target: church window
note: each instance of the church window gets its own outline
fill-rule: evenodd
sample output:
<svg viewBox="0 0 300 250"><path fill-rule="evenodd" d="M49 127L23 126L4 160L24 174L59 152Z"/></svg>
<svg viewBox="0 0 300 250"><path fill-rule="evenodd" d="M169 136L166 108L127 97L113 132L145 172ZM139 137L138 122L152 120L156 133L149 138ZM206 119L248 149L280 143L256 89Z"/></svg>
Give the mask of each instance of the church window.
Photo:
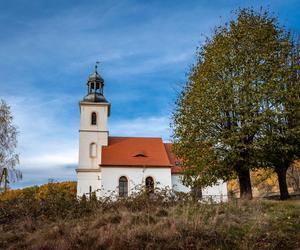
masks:
<svg viewBox="0 0 300 250"><path fill-rule="evenodd" d="M146 181L145 185L146 183L146 189L147 193L154 193L154 181L152 177L150 175L148 178L147 176L145 183Z"/></svg>
<svg viewBox="0 0 300 250"><path fill-rule="evenodd" d="M97 123L97 116L95 112L93 112L91 116L91 125L96 125Z"/></svg>
<svg viewBox="0 0 300 250"><path fill-rule="evenodd" d="M126 177L124 176L123 176L119 178L119 196L122 197L127 197L128 195L128 181Z"/></svg>
<svg viewBox="0 0 300 250"><path fill-rule="evenodd" d="M91 143L90 146L90 157L93 158L97 157L97 147L96 143Z"/></svg>

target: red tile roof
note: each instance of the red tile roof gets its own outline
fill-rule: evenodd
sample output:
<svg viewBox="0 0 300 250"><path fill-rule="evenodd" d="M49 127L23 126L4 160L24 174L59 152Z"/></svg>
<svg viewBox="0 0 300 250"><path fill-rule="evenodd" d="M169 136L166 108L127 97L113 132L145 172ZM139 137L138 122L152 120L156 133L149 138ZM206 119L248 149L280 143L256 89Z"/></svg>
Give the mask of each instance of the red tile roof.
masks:
<svg viewBox="0 0 300 250"><path fill-rule="evenodd" d="M171 172L172 174L176 174L181 173L182 170L180 166L177 165L181 162L180 161L176 156L172 150L173 146L173 144L171 143L164 143L165 148L169 158L169 160L172 166L171 168Z"/></svg>
<svg viewBox="0 0 300 250"><path fill-rule="evenodd" d="M172 167L167 153L165 147L161 138L130 137L109 137L108 146L102 146L102 162L101 166L137 166L160 167Z"/></svg>

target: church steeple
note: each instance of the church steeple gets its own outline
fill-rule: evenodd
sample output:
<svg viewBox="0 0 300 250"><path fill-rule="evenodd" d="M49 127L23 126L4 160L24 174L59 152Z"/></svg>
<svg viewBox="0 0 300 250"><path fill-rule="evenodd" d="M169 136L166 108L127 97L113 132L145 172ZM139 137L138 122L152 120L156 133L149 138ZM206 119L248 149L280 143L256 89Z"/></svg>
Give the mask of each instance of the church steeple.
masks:
<svg viewBox="0 0 300 250"><path fill-rule="evenodd" d="M84 97L83 101L86 102L91 102L108 103L108 102L105 98L103 92L104 84L104 80L100 75L97 70L98 66L96 65L100 62L96 62L94 74L93 72L89 77L87 82L88 90L88 94Z"/></svg>

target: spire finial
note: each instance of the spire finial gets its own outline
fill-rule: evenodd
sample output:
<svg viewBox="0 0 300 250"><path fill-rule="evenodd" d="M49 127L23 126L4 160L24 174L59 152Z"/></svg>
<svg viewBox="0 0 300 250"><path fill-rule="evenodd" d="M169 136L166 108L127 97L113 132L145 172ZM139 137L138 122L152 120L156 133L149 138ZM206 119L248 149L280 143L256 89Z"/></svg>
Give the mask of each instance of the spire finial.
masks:
<svg viewBox="0 0 300 250"><path fill-rule="evenodd" d="M98 66L100 63L100 61L96 61L95 66L95 73L99 73L97 71Z"/></svg>

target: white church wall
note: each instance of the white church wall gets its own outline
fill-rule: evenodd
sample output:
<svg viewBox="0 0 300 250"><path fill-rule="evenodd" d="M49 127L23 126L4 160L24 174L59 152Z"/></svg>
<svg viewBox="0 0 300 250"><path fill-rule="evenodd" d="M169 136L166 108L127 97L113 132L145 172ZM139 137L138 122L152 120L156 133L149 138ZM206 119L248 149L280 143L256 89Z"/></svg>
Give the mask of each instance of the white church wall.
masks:
<svg viewBox="0 0 300 250"><path fill-rule="evenodd" d="M80 132L79 151L79 164L78 168L91 169L99 168L99 164L101 161L101 151L102 153L101 146L103 145L107 145L107 133L101 132ZM96 157L91 157L90 152L90 147L91 143L96 143Z"/></svg>
<svg viewBox="0 0 300 250"><path fill-rule="evenodd" d="M211 199L214 201L218 202L222 201L226 201L228 200L228 196L227 183L222 181L219 181L216 185L210 186L203 189L202 190L202 195L204 199Z"/></svg>
<svg viewBox="0 0 300 250"><path fill-rule="evenodd" d="M150 175L153 179L155 184L155 188L167 188L165 187L172 188L171 177L171 172L170 168L154 168L132 167L101 167L101 180L102 196L118 195L118 191L119 179L122 176L126 176L128 181L128 195L129 195L136 191L136 188L140 187L145 184L145 179Z"/></svg>
<svg viewBox="0 0 300 250"><path fill-rule="evenodd" d="M171 178L172 182L172 187L174 191L178 192L182 192L187 193L191 191L190 187L185 186L182 182L181 177L183 175L179 174L172 174Z"/></svg>
<svg viewBox="0 0 300 250"><path fill-rule="evenodd" d="M100 194L101 181L100 183L101 177L101 173L99 172L77 172L77 196L79 196L88 195L90 191L90 186L92 192L96 192L96 194L99 198Z"/></svg>
<svg viewBox="0 0 300 250"><path fill-rule="evenodd" d="M227 183L220 180L216 185L210 186L202 189L202 193L203 199L217 201L215 202L226 201L228 200L228 198ZM182 192L187 193L191 191L191 188L184 185L181 180L181 174L172 174L172 182L173 190L177 192Z"/></svg>

